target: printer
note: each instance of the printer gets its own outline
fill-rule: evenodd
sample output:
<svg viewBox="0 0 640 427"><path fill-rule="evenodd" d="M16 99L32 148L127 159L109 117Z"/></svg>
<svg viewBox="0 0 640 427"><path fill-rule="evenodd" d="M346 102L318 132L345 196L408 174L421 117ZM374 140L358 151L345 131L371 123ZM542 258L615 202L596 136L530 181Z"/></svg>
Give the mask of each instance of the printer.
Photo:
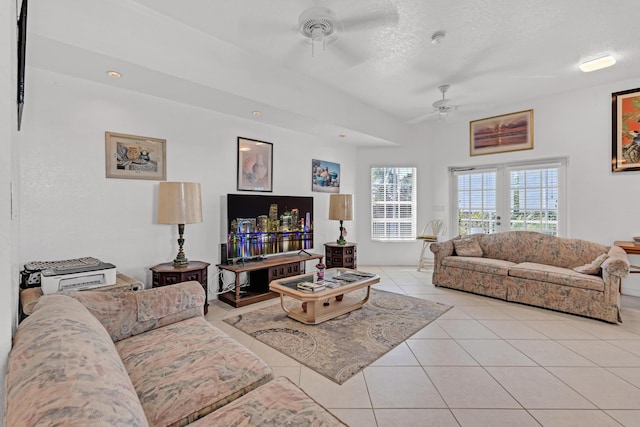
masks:
<svg viewBox="0 0 640 427"><path fill-rule="evenodd" d="M116 267L112 264L99 261L98 262L84 265L69 265L52 267L41 270L41 289L44 294L49 294L61 291L73 291L84 290L116 284Z"/></svg>

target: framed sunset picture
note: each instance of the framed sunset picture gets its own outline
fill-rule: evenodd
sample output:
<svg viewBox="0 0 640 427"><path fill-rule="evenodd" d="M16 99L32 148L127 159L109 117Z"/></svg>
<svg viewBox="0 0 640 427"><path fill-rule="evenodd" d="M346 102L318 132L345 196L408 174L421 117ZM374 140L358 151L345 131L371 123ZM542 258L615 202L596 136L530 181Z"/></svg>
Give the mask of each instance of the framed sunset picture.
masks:
<svg viewBox="0 0 640 427"><path fill-rule="evenodd" d="M470 122L470 155L473 156L491 154L514 151L533 149L533 109L524 111L486 118Z"/></svg>

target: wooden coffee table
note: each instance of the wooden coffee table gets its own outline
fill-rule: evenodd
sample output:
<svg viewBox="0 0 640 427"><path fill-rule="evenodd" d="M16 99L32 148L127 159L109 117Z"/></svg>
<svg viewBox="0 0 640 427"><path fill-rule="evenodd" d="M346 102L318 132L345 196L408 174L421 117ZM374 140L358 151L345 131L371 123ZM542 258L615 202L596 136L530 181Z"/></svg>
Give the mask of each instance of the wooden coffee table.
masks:
<svg viewBox="0 0 640 427"><path fill-rule="evenodd" d="M269 286L270 290L279 293L282 308L291 318L306 324L317 324L360 308L368 301L370 294L370 287L380 281L379 275L341 268L325 270L325 281L317 279L316 273L305 274L272 281ZM338 284L336 288L328 288L314 293L297 290L297 283L308 282L331 284ZM284 299L285 295L301 302L301 306L293 308L287 308ZM366 296L361 299L352 292L367 287Z"/></svg>

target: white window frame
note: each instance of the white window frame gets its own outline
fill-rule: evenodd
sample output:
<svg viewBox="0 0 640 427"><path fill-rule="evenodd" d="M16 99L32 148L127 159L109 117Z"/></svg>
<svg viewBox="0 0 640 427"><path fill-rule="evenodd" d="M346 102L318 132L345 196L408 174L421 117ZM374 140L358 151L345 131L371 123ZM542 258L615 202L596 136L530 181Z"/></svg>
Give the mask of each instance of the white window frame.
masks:
<svg viewBox="0 0 640 427"><path fill-rule="evenodd" d="M399 241L414 241L417 234L417 168L409 166L372 166L370 170L371 207L370 214L371 227L370 232L372 241L382 241L386 242ZM406 174L412 173L412 180L410 192L411 201L401 200L399 188L396 199L390 200L378 200L374 200L374 192L377 190L374 188L373 175L375 169L385 169L385 176L389 170L399 170ZM403 210L406 212L407 208L410 212L408 217L403 217L399 215ZM396 232L390 232L388 225L392 225L397 224ZM397 184L385 184L383 186L383 190L386 194L387 188ZM380 208L384 211L384 217L379 217ZM395 211L396 215L386 216L388 212L392 213ZM409 224L408 231L403 233L401 229L407 230ZM398 209L387 209L394 206ZM381 223L383 229L381 233L380 227Z"/></svg>
<svg viewBox="0 0 640 427"><path fill-rule="evenodd" d="M450 219L452 226L449 234L453 236L458 234L458 175L465 173L480 173L495 170L496 176L496 209L497 215L496 224L493 229L496 233L510 230L510 212L511 208L510 199L511 192L510 173L515 170L544 169L558 167L558 197L557 206L558 212L557 237L568 237L567 212L568 207L567 200L567 158L552 158L550 159L541 159L529 161L477 166L459 167L449 167L450 183Z"/></svg>

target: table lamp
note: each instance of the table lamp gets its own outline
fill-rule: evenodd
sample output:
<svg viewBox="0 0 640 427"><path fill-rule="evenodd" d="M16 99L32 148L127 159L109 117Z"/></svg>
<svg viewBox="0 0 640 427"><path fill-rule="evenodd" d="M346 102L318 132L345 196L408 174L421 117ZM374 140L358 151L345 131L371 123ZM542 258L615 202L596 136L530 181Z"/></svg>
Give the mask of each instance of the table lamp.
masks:
<svg viewBox="0 0 640 427"><path fill-rule="evenodd" d="M157 223L162 224L178 224L179 239L178 237L179 250L177 255L173 262L174 267L186 267L189 263L183 251L184 239L183 237L185 224L196 223L202 222L201 188L200 183L186 182L161 182L159 185L157 218Z"/></svg>
<svg viewBox="0 0 640 427"><path fill-rule="evenodd" d="M340 220L340 235L337 241L338 244L343 245L347 243L343 235L344 233L343 220L352 220L352 194L330 194L329 213L329 220Z"/></svg>

